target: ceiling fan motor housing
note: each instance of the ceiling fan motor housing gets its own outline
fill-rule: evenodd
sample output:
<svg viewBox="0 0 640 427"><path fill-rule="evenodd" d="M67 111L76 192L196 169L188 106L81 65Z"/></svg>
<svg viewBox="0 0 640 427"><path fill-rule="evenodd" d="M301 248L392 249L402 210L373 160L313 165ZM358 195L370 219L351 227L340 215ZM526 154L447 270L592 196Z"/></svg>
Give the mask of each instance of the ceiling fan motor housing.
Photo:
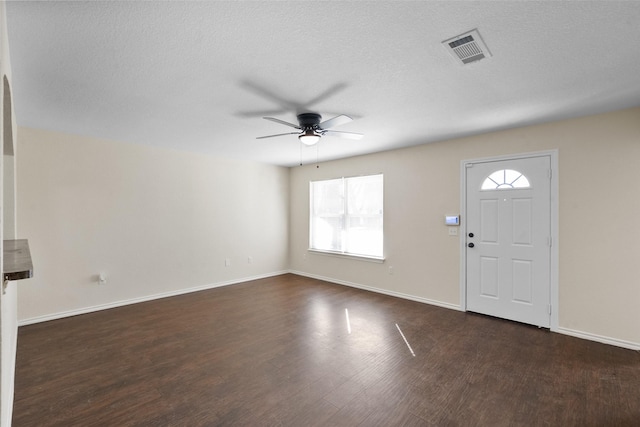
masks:
<svg viewBox="0 0 640 427"><path fill-rule="evenodd" d="M307 145L312 145L318 142L321 136L328 135L351 139L360 139L364 135L351 132L344 132L331 130L331 128L353 121L353 119L346 115L342 114L328 120L321 122L322 118L320 114L312 112L304 112L297 115L298 124L294 124L274 117L263 117L264 119L278 123L296 129L301 132L293 132L257 137L257 139L261 139L281 136L294 134L298 135L299 140Z"/></svg>
<svg viewBox="0 0 640 427"><path fill-rule="evenodd" d="M321 119L321 115L316 113L302 113L297 115L298 121L301 128L305 129L316 129L320 123Z"/></svg>

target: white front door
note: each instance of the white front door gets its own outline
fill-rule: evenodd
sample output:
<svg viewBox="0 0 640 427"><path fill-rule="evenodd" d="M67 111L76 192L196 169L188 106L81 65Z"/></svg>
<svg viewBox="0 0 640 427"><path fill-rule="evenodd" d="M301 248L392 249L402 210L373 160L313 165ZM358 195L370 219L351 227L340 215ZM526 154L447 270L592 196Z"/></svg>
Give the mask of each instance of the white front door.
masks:
<svg viewBox="0 0 640 427"><path fill-rule="evenodd" d="M544 327L550 327L550 267L551 225L551 160L549 156L541 156L466 164L466 274L467 310Z"/></svg>

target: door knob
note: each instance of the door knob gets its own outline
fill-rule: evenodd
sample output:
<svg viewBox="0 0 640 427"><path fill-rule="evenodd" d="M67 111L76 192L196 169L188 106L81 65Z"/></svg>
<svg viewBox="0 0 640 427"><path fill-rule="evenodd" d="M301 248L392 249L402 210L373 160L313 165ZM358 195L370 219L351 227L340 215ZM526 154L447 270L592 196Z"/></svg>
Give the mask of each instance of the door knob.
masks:
<svg viewBox="0 0 640 427"><path fill-rule="evenodd" d="M469 243L468 246L469 248L473 248L475 246L474 243Z"/></svg>
<svg viewBox="0 0 640 427"><path fill-rule="evenodd" d="M474 233L468 233L468 235L471 239L472 238L474 237Z"/></svg>

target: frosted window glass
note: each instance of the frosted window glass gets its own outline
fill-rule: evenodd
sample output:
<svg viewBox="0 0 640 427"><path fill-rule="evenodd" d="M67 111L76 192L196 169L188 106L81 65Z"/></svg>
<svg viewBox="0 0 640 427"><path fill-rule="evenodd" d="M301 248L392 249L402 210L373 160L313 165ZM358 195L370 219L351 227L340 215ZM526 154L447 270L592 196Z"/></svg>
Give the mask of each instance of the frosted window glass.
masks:
<svg viewBox="0 0 640 427"><path fill-rule="evenodd" d="M530 188L529 180L521 173L519 171L507 169L503 169L494 172L485 179L482 185L481 190L515 189Z"/></svg>
<svg viewBox="0 0 640 427"><path fill-rule="evenodd" d="M310 182L310 249L357 255L383 257L383 175L373 175L367 176Z"/></svg>

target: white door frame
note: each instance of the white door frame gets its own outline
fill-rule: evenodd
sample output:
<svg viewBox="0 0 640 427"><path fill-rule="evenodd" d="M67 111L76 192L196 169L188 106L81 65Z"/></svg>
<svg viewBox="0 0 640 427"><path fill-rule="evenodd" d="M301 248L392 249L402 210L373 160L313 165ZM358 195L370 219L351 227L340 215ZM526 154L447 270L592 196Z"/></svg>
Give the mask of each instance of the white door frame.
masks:
<svg viewBox="0 0 640 427"><path fill-rule="evenodd" d="M552 170L550 194L551 236L552 241L550 257L550 302L551 306L550 325L550 331L557 331L559 327L559 295L558 288L559 270L558 266L559 256L558 209L559 183L558 160L558 149L544 151L464 160L461 161L460 176L460 205L461 209L460 232L460 306L463 311L467 311L467 303L466 296L467 286L466 279L467 275L466 240L467 233L466 226L467 165L475 163L481 163L497 161L512 160L534 157L549 156Z"/></svg>

